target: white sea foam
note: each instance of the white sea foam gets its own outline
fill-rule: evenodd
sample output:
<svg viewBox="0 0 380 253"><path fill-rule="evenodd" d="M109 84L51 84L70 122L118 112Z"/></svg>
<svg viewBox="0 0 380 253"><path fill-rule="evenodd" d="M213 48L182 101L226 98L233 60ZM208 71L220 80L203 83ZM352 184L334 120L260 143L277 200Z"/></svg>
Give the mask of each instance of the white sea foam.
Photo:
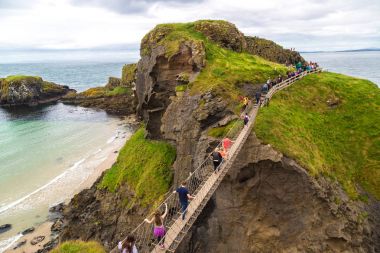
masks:
<svg viewBox="0 0 380 253"><path fill-rule="evenodd" d="M10 203L0 206L0 219L6 219L8 218L15 219L27 213L29 214L34 212L37 207L46 205L51 206L55 203L60 203L65 201L76 193L80 189L84 187L88 187L88 184L84 185L86 181L95 171L100 164L107 159L108 155L114 151L116 147L120 148L124 143L126 139L118 138L118 134L115 134L107 143L91 153L86 157L80 160L44 185L30 193ZM0 242L0 253L11 247L20 237L13 234L12 237L6 239ZM14 223L14 220L9 220L9 223ZM127 133L127 137L131 136Z"/></svg>
<svg viewBox="0 0 380 253"><path fill-rule="evenodd" d="M5 240L1 241L0 242L0 253L1 253L8 249L17 241L22 237L22 233L18 234Z"/></svg>
<svg viewBox="0 0 380 253"><path fill-rule="evenodd" d="M92 154L95 155L101 152L103 150L101 148L99 149Z"/></svg>
<svg viewBox="0 0 380 253"><path fill-rule="evenodd" d="M115 135L113 136L107 140L107 144L109 144L115 141L117 137L117 135Z"/></svg>
<svg viewBox="0 0 380 253"><path fill-rule="evenodd" d="M32 196L43 190L56 182L60 179L64 177L68 172L75 169L81 164L85 161L85 159L81 159L81 160L77 162L67 170L62 173L56 177L54 178L46 184L42 186L34 191L15 201L8 204L0 208L0 214L6 211L7 210L12 208L21 203Z"/></svg>

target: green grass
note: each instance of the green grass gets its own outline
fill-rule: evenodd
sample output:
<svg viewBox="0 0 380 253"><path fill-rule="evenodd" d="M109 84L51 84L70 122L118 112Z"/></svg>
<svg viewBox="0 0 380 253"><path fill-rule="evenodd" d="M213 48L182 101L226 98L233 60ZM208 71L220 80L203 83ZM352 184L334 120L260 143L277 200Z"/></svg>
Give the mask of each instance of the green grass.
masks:
<svg viewBox="0 0 380 253"><path fill-rule="evenodd" d="M95 97L114 96L118 96L127 94L131 94L132 92L130 88L121 86L118 86L112 89L111 89L104 87L97 87L91 88L79 94L80 95L87 97Z"/></svg>
<svg viewBox="0 0 380 253"><path fill-rule="evenodd" d="M202 33L195 31L195 25L201 22L211 22L209 21L198 21L191 23L186 23L164 24L159 25L144 37L142 41L142 55L149 54L151 49L148 45L163 46L166 48L166 56L169 58L177 53L182 42L187 41L191 41L200 47L204 45L206 52L206 65L196 79L196 80L189 84L191 94L200 94L208 91L212 91L231 102L232 107L235 107L238 102L238 96L242 94L241 84L248 83L256 84L263 83L269 78L277 77L280 74L284 75L288 69L285 66L268 61L258 56L252 55L248 53L239 53L222 47L207 38ZM214 21L224 23L223 21Z"/></svg>
<svg viewBox="0 0 380 253"><path fill-rule="evenodd" d="M105 94L107 95L105 96L116 96L128 94L132 94L130 93L132 92L130 88L121 86L117 86L119 87L116 87L111 90L107 90Z"/></svg>
<svg viewBox="0 0 380 253"><path fill-rule="evenodd" d="M201 72L195 81L191 85L191 89L193 93L201 93L207 91L212 91L228 99L232 99L238 102L238 96L241 95L240 85L246 83L250 83L254 84L263 83L268 79L279 75L280 74L285 75L287 69L281 65L267 61L257 56L251 55L247 53L238 53L221 47L213 43L206 41L206 53L207 65Z"/></svg>
<svg viewBox="0 0 380 253"><path fill-rule="evenodd" d="M189 85L177 85L175 88L176 92L183 92L187 90L188 86Z"/></svg>
<svg viewBox="0 0 380 253"><path fill-rule="evenodd" d="M19 75L11 75L13 76L9 76L3 79L4 80L8 82L13 82L17 81L16 82L24 80L31 80L31 79L35 80L40 81L42 82L42 78L37 76L33 76Z"/></svg>
<svg viewBox="0 0 380 253"><path fill-rule="evenodd" d="M276 148L288 156L294 158L314 176L321 174L329 176L337 180L351 197L355 199L359 198L357 184L380 200L380 91L378 87L369 81L332 73L322 73L307 76L290 87L276 94L271 101L269 106L260 110L255 126L256 135L265 142L270 143ZM339 101L338 105L334 106L328 105L328 101Z"/></svg>
<svg viewBox="0 0 380 253"><path fill-rule="evenodd" d="M102 189L106 189L112 192L116 192L121 185L125 183L134 191L136 199L127 202L131 203L138 202L143 205L149 205L158 202L161 198L169 189L171 185L173 177L171 167L175 159L176 155L175 149L170 145L162 141L156 141L145 139L146 131L144 128L140 128L127 142L120 152L116 162L105 174L98 187Z"/></svg>
<svg viewBox="0 0 380 253"><path fill-rule="evenodd" d="M50 82L43 81L42 86L42 91L46 93L58 93L56 94L63 92L64 90L65 89L61 86L58 86L57 84Z"/></svg>
<svg viewBox="0 0 380 253"><path fill-rule="evenodd" d="M56 248L51 251L51 253L106 253L106 252L102 245L101 246L98 242L92 241L87 242L79 241L67 241L60 245Z"/></svg>

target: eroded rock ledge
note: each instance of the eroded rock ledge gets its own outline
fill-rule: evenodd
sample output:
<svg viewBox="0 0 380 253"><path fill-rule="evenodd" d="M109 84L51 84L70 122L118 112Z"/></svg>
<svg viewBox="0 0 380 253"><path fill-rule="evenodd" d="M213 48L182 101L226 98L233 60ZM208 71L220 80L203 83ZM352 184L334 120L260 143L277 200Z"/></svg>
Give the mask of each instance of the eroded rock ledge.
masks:
<svg viewBox="0 0 380 253"><path fill-rule="evenodd" d="M107 113L124 116L136 113L136 104L137 102L135 94L136 68L136 64L127 64L123 66L121 78L113 77L109 77L108 83L102 87L95 87L79 93L72 91L62 98L63 103L105 110Z"/></svg>
<svg viewBox="0 0 380 253"><path fill-rule="evenodd" d="M234 165L230 170L181 245L178 252L190 253L211 252L340 252L378 252L380 248L380 232L378 228L380 224L379 202L372 200L366 205L360 201L352 202L338 185L323 177L316 179L312 177L294 161L277 152L268 145L264 145L252 134L245 144Z"/></svg>

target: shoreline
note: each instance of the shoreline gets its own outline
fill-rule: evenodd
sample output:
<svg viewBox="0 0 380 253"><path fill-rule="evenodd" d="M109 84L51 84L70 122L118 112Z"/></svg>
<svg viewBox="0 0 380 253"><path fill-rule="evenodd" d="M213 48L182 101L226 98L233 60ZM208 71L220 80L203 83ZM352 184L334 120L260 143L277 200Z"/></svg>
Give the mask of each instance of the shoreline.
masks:
<svg viewBox="0 0 380 253"><path fill-rule="evenodd" d="M51 230L51 226L55 223L47 219L47 220L36 226L34 231L30 233L26 234L22 236L9 247L4 253L34 253L40 249L42 249L44 245L52 240L54 235ZM83 190L91 187L102 174L106 170L112 167L112 166L116 161L120 150L133 133L134 132L127 132L126 130L126 134L115 139L115 144L112 148L112 150L102 162L98 165L96 167L91 175L78 185L78 187L72 196L68 198L63 202L65 205L69 203L74 196ZM45 236L44 240L39 243L35 245L31 245L31 240L38 236ZM26 243L16 249L13 249L16 245L26 239ZM124 121L122 125L128 125L128 122Z"/></svg>

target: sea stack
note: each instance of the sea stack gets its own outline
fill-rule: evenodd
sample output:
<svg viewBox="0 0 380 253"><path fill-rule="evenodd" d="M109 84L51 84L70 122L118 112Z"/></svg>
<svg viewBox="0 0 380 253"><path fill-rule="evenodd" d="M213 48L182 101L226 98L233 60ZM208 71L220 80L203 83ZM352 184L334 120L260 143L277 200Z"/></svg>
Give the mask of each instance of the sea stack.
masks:
<svg viewBox="0 0 380 253"><path fill-rule="evenodd" d="M21 105L34 106L40 104L57 101L63 96L69 92L70 90L68 86L59 85L52 82L44 81L41 77L33 76L22 76L19 75L15 76L9 76L5 78L0 78L0 106L12 106Z"/></svg>

